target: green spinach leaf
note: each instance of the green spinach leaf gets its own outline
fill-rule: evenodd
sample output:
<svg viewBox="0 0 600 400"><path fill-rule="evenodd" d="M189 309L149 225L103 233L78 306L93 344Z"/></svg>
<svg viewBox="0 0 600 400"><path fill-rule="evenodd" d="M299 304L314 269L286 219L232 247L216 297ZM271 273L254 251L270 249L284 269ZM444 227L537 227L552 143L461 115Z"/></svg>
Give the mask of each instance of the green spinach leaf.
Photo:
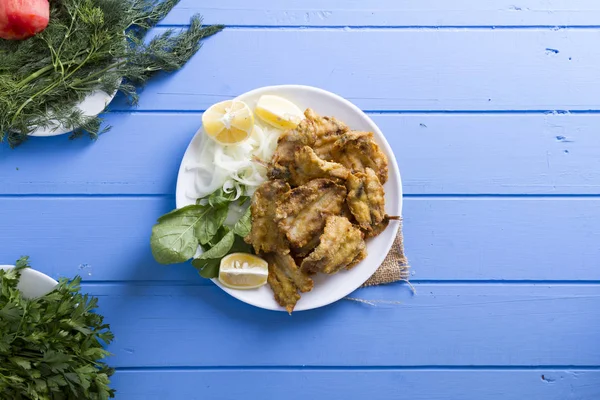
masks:
<svg viewBox="0 0 600 400"><path fill-rule="evenodd" d="M199 274L204 278L210 279L217 278L219 273L221 259L216 259L200 260L198 259L193 261L192 264L199 270Z"/></svg>
<svg viewBox="0 0 600 400"><path fill-rule="evenodd" d="M239 252L247 253L251 254L253 252L252 246L246 243L241 236L234 235L233 244L226 254L218 258L208 258L204 259L200 258L193 260L192 265L198 269L201 276L210 279L218 277L221 258L227 255ZM231 235L229 231L226 235Z"/></svg>
<svg viewBox="0 0 600 400"><path fill-rule="evenodd" d="M202 254L197 258L203 260L217 258L221 258L227 255L232 246L234 242L235 237L233 231L229 231L223 238L210 249Z"/></svg>
<svg viewBox="0 0 600 400"><path fill-rule="evenodd" d="M198 246L198 238L196 237L198 226L202 223L206 216L212 210L208 207L195 205L191 205L173 211L160 217L152 229L151 242L151 247L154 258L160 263L165 264L169 264L185 262L194 256Z"/></svg>
<svg viewBox="0 0 600 400"><path fill-rule="evenodd" d="M228 206L221 206L213 208L207 206L208 212L204 216L204 217L196 226L195 231L195 235L200 244L204 245L211 241L223 224L227 216L228 210Z"/></svg>
<svg viewBox="0 0 600 400"><path fill-rule="evenodd" d="M233 229L234 233L242 237L246 237L250 233L251 227L251 209L249 206L248 208L242 217L238 221L235 225Z"/></svg>

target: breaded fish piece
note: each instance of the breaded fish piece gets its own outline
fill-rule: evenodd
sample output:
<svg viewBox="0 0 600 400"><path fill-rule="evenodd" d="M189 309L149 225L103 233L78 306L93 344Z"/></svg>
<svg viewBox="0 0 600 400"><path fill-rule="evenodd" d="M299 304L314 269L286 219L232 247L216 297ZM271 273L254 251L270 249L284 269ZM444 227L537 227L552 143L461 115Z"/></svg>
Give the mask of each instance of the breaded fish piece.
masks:
<svg viewBox="0 0 600 400"><path fill-rule="evenodd" d="M304 293L312 290L314 283L310 277L299 269L294 260L289 254L268 253L263 256L268 263L269 272L268 277L268 282L274 292L275 300L291 314L297 302L301 297L298 292Z"/></svg>
<svg viewBox="0 0 600 400"><path fill-rule="evenodd" d="M351 263L346 266L346 269L349 270L351 269L367 257L368 253L367 254L366 246L352 261Z"/></svg>
<svg viewBox="0 0 600 400"><path fill-rule="evenodd" d="M326 220L324 231L320 238L320 243L311 254L302 261L301 270L308 273L322 272L328 274L334 274L346 267L355 265L362 257L366 256L366 245L364 239L364 234L350 222L347 218L338 216L329 216Z"/></svg>
<svg viewBox="0 0 600 400"><path fill-rule="evenodd" d="M318 157L328 161L331 157L331 151L336 143L345 133L349 132L349 128L343 123L332 117L321 117L310 108L305 111L305 117L296 128L288 130L282 134L278 140L277 146L269 167L268 173L269 179L280 179L289 180L292 178L290 168L295 162L295 155L298 150L305 146L312 148Z"/></svg>
<svg viewBox="0 0 600 400"><path fill-rule="evenodd" d="M397 217L390 217L389 215L385 215L383 220L382 221L382 222L377 225L375 225L371 231L366 231L365 234L365 238L370 238L375 237L382 233L388 226L391 220L398 220L401 218Z"/></svg>
<svg viewBox="0 0 600 400"><path fill-rule="evenodd" d="M372 132L353 131L343 135L334 145L331 151L332 160L345 166L353 172L364 172L366 168L370 168L375 171L382 185L388 180L388 158L374 141Z"/></svg>
<svg viewBox="0 0 600 400"><path fill-rule="evenodd" d="M305 185L297 187L286 193L279 199L276 211L276 218L279 228L286 236L293 248L298 249L302 248L322 234L327 216L340 214L346 195L346 188L328 179L314 179Z"/></svg>
<svg viewBox="0 0 600 400"><path fill-rule="evenodd" d="M250 234L244 238L247 243L252 244L257 253L270 252L275 252L285 254L289 253L289 244L284 235L280 230L275 220L276 207L278 199L282 198L284 194L290 191L290 186L285 182L281 180L274 180L272 181L267 181L258 187L253 196L251 205L252 223Z"/></svg>
<svg viewBox="0 0 600 400"><path fill-rule="evenodd" d="M315 128L315 138L314 142L311 146L319 157L326 160L331 160L331 152L334 147L335 143L347 133L351 130L342 122L333 117L322 117L317 114L311 109L306 109L305 114L306 118L313 121Z"/></svg>
<svg viewBox="0 0 600 400"><path fill-rule="evenodd" d="M277 146L271 161L271 167L268 173L270 179L290 179L285 174L285 167L294 162L294 157L295 153L299 148L307 145L312 147L316 139L316 128L313 120L307 116L304 120L302 120L296 128L285 131L278 139ZM309 110L313 111L309 109L305 113L305 115L310 115ZM283 172L278 170L284 168Z"/></svg>
<svg viewBox="0 0 600 400"><path fill-rule="evenodd" d="M308 146L303 146L295 153L295 162L290 167L290 183L294 186L299 186L305 184L314 179L319 178L326 178L342 184L348 177L350 173L348 169L339 163L329 162L319 158L312 148Z"/></svg>
<svg viewBox="0 0 600 400"><path fill-rule="evenodd" d="M366 232L370 232L385 219L385 194L384 189L375 172L370 168L366 168L364 173L360 172L350 175L346 182L348 193L346 200L350 210L359 226Z"/></svg>

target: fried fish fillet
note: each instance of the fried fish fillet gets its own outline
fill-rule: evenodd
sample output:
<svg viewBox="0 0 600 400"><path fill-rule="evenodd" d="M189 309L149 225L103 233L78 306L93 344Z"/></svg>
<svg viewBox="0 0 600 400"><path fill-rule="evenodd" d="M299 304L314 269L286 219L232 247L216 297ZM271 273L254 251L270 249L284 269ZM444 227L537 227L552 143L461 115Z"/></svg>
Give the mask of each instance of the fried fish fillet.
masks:
<svg viewBox="0 0 600 400"><path fill-rule="evenodd" d="M299 186L305 184L314 179L319 178L325 178L342 183L347 179L350 173L348 169L339 163L329 162L322 159L318 156L310 146L302 146L295 154L295 162L289 166L290 174L290 183L294 186Z"/></svg>
<svg viewBox="0 0 600 400"><path fill-rule="evenodd" d="M381 183L384 184L388 178L388 158L374 141L372 132L353 131L341 136L336 142L331 150L332 160L345 166L353 172L364 172L366 168L370 168L375 171Z"/></svg>
<svg viewBox="0 0 600 400"><path fill-rule="evenodd" d="M298 150L305 146L312 148L318 157L327 160L331 158L331 151L336 143L349 129L345 124L332 117L322 117L317 114L310 108L305 111L305 117L296 128L287 131L282 134L278 140L278 144L270 164L268 175L270 179L280 179L289 180L292 178L291 173L291 167L295 162L295 155Z"/></svg>
<svg viewBox="0 0 600 400"><path fill-rule="evenodd" d="M306 118L313 121L315 129L315 139L313 145L311 146L319 157L326 160L331 160L331 152L335 145L335 143L347 133L351 131L345 124L333 117L322 117L317 114L311 109L307 109L305 113Z"/></svg>
<svg viewBox="0 0 600 400"><path fill-rule="evenodd" d="M361 261L366 258L368 254L366 248L362 250L362 251L358 253L356 257L353 259L351 263L346 266L346 269L349 270L353 268L355 266Z"/></svg>
<svg viewBox="0 0 600 400"><path fill-rule="evenodd" d="M364 173L360 172L350 175L346 182L348 193L346 200L351 212L355 218L357 224L366 232L372 232L376 226L382 223L386 215L385 210L385 197L384 189L376 174L372 169L367 167Z"/></svg>
<svg viewBox="0 0 600 400"><path fill-rule="evenodd" d="M350 267L354 265L360 261L362 257L366 256L366 245L364 239L364 234L350 222L347 218L338 216L329 216L326 220L324 231L320 238L320 243L311 254L302 261L301 270L308 273L322 272L328 274L334 274L343 268Z"/></svg>
<svg viewBox="0 0 600 400"><path fill-rule="evenodd" d="M313 121L309 116L309 108L305 113L306 118L300 122L296 128L285 131L278 139L277 146L272 158L270 167L268 173L270 179L290 179L286 175L287 171L286 167L295 161L294 154L301 147L306 145L313 146L315 141L316 129Z"/></svg>
<svg viewBox="0 0 600 400"><path fill-rule="evenodd" d="M385 215L383 219L379 224L375 225L371 231L366 231L365 234L365 238L370 238L375 237L382 233L388 226L390 222L390 220L394 219L395 220L399 220L399 217L391 217L387 215Z"/></svg>
<svg viewBox="0 0 600 400"><path fill-rule="evenodd" d="M290 191L290 186L285 182L281 180L275 180L271 181L267 181L257 188L252 198L251 208L252 220L251 233L244 239L247 243L252 244L257 253L268 252L276 252L284 254L289 253L289 244L275 221L276 205L278 200L286 193Z"/></svg>
<svg viewBox="0 0 600 400"><path fill-rule="evenodd" d="M340 214L346 195L346 188L328 179L314 179L306 184L298 187L284 194L279 200L276 211L276 218L279 228L286 236L293 248L298 249L303 248L317 237L322 234L327 216Z"/></svg>
<svg viewBox="0 0 600 400"><path fill-rule="evenodd" d="M269 272L268 277L268 282L274 293L275 300L291 314L297 302L301 297L298 292L307 292L313 289L314 282L310 277L299 269L294 260L289 254L268 253L263 256L268 263Z"/></svg>

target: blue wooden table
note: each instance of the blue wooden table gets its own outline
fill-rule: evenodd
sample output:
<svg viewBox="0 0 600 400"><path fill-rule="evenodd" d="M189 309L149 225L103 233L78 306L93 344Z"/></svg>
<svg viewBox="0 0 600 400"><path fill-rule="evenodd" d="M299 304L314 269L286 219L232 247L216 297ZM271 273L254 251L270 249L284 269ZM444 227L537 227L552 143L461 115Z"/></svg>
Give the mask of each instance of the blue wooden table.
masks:
<svg viewBox="0 0 600 400"><path fill-rule="evenodd" d="M183 0L158 30L185 25L195 11L204 15L206 24L223 23L229 27L206 42L196 57L179 73L159 78L147 87L136 110L117 97L106 120L115 128L95 143L63 137L33 139L16 150L0 147L0 265L28 253L34 266L53 277L83 275L84 290L100 298L100 309L116 333L110 363L118 369L112 380L120 399L329 399L600 400L600 2L593 0L304 0L226 0L207 2ZM244 305L200 277L190 265L162 266L154 262L149 247L150 229L157 217L173 208L176 175L183 152L200 124L201 112L213 103L261 86L288 83L313 85L341 94L366 111L379 125L395 151L405 184L405 243L416 295L404 283L358 290L352 297L378 301L375 306L349 301L290 316Z"/></svg>

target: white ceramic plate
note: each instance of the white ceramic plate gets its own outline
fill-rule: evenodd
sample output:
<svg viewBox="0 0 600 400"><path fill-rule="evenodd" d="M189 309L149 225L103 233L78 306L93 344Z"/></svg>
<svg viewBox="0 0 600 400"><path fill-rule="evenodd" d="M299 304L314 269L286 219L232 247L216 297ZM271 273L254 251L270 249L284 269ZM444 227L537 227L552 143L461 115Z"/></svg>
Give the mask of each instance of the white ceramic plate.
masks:
<svg viewBox="0 0 600 400"><path fill-rule="evenodd" d="M116 95L116 90L113 94L109 94L103 91L95 91L80 102L77 106L82 111L85 116L92 117L96 116L101 113ZM71 132L73 130L65 127L57 123L54 126L45 128L39 128L32 132L29 136L43 137L56 136Z"/></svg>
<svg viewBox="0 0 600 400"><path fill-rule="evenodd" d="M54 289L58 282L50 277L40 272L30 268L21 270L21 277L17 288L22 292L24 297L29 298L41 297L50 292ZM15 266L7 265L0 265L0 269L11 269Z"/></svg>
<svg viewBox="0 0 600 400"><path fill-rule="evenodd" d="M402 207L402 193L400 173L393 153L383 134L374 122L356 106L347 100L335 94L314 87L295 85L284 85L259 88L241 95L237 99L246 102L253 110L259 97L265 94L279 95L293 102L302 109L311 108L322 116L333 116L347 124L351 129L369 131L373 132L376 141L389 159L389 179L384 186L386 193L386 210L389 215L401 215ZM399 226L398 222L391 221L389 226L383 233L367 242L368 255L363 261L350 271L344 271L332 276L322 274L316 275L314 288L311 292L303 294L295 309L299 311L321 307L343 298L363 284L379 267L392 247ZM195 170L189 170L187 167L195 164L200 151L202 130L200 129L193 138L184 155L179 172L176 191L176 207L180 208L195 203L186 194L194 191ZM240 300L258 307L273 310L286 311L274 301L273 292L268 285L254 290L236 290L223 287L215 278L214 282L229 294Z"/></svg>

